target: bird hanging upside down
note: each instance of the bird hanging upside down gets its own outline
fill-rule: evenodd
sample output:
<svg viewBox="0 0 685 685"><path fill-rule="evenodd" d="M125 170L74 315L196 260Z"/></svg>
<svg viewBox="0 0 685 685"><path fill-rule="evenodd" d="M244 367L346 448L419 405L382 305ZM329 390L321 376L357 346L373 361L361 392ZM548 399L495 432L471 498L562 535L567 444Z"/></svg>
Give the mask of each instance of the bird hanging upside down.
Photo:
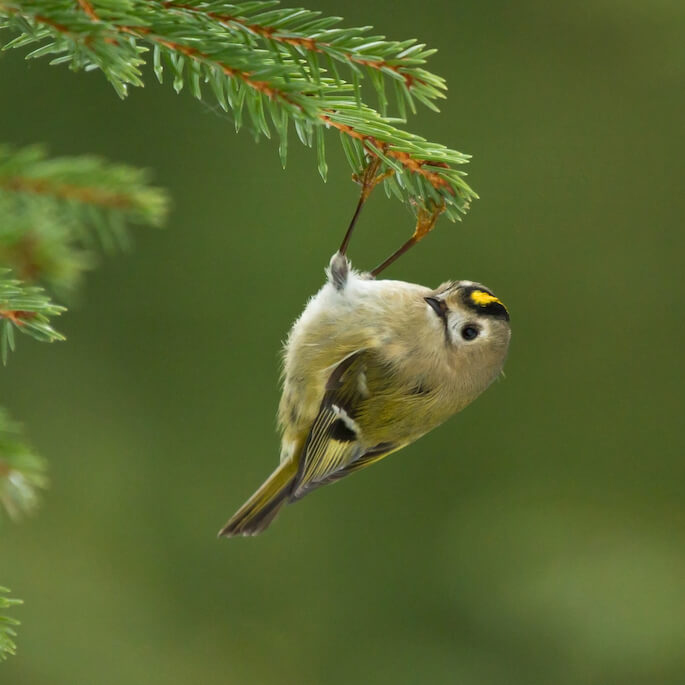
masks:
<svg viewBox="0 0 685 685"><path fill-rule="evenodd" d="M499 299L486 287L470 281L450 281L434 289L402 281L374 279L375 275L432 228L438 213L419 215L419 224L410 241L370 274L353 270L345 254L351 231L365 198L364 192L340 250L331 258L326 282L293 325L285 346L282 395L278 415L282 438L280 465L220 531L219 536L255 535L266 529L284 504L294 502L315 489L361 469L410 444L471 403L495 380L503 367L510 339L509 313Z"/></svg>

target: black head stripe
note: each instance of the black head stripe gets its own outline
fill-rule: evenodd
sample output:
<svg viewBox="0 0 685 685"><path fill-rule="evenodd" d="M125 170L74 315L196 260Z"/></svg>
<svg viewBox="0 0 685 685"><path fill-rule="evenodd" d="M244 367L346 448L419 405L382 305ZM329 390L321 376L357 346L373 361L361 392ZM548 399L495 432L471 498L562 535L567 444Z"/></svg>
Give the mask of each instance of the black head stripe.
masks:
<svg viewBox="0 0 685 685"><path fill-rule="evenodd" d="M461 293L463 303L470 309L482 315L486 315L509 321L510 317L508 311L504 305L496 298L492 292L480 285L467 286L462 288Z"/></svg>

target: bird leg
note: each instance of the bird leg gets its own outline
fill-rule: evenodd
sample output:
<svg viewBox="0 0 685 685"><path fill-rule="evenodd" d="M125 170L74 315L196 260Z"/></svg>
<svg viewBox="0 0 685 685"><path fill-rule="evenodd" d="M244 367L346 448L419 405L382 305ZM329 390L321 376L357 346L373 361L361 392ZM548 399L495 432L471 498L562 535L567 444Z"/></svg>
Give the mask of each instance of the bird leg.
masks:
<svg viewBox="0 0 685 685"><path fill-rule="evenodd" d="M443 203L430 210L422 206L418 207L416 228L412 236L404 244L373 270L370 273L374 278L421 240L433 229L438 218L445 208Z"/></svg>
<svg viewBox="0 0 685 685"><path fill-rule="evenodd" d="M362 188L359 200L352 218L339 250L340 255L345 255L351 238L352 233L363 206L370 194L376 185L393 173L392 169L381 174L377 173L381 162L380 158L374 156L364 170L361 175L353 174L353 180L360 184Z"/></svg>

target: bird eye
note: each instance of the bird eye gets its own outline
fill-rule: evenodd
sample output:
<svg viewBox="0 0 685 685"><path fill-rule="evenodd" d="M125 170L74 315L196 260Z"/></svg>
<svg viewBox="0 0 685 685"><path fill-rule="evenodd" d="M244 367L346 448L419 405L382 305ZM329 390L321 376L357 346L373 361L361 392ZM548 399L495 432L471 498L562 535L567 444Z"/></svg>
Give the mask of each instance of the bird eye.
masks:
<svg viewBox="0 0 685 685"><path fill-rule="evenodd" d="M475 339L479 334L479 329L473 326L468 325L461 329L461 334L464 340L470 341Z"/></svg>

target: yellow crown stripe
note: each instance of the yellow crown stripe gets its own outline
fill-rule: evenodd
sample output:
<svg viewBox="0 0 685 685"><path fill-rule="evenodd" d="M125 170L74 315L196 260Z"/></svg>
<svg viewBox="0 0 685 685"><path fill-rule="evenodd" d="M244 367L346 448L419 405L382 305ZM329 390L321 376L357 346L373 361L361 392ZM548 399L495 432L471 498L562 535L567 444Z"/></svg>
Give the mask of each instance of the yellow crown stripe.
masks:
<svg viewBox="0 0 685 685"><path fill-rule="evenodd" d="M504 304L496 297L484 291L478 290L474 290L470 296L472 301L476 304L480 306L486 306L492 303L497 303L506 308Z"/></svg>

